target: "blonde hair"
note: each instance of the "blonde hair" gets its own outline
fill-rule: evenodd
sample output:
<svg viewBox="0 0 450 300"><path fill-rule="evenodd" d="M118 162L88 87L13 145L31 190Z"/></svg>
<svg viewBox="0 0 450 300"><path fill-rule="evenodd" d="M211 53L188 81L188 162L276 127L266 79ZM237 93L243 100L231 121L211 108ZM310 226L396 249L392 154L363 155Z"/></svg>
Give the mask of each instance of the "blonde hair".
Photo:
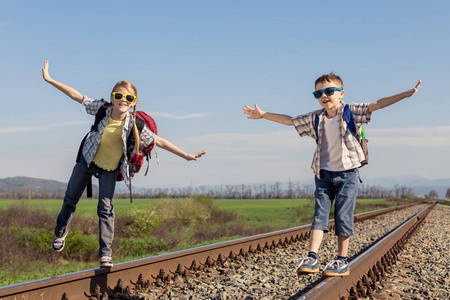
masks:
<svg viewBox="0 0 450 300"><path fill-rule="evenodd" d="M136 123L136 110L138 95L137 90L134 84L129 81L125 80L124 80L117 82L113 88L112 92L114 92L116 88L121 87L125 88L128 90L133 91L133 92L136 97L136 102L133 108L133 133L135 141L135 152L139 154L140 154L140 143L139 132Z"/></svg>

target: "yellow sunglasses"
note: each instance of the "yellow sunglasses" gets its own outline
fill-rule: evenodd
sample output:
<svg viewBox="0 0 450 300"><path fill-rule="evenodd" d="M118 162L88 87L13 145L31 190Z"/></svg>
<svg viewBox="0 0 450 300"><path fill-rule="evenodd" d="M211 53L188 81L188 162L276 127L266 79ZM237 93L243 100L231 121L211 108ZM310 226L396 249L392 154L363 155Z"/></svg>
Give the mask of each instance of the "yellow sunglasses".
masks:
<svg viewBox="0 0 450 300"><path fill-rule="evenodd" d="M120 92L113 92L112 94L114 99L118 101L120 101L125 98L126 101L130 103L132 103L137 97L135 95L119 93Z"/></svg>

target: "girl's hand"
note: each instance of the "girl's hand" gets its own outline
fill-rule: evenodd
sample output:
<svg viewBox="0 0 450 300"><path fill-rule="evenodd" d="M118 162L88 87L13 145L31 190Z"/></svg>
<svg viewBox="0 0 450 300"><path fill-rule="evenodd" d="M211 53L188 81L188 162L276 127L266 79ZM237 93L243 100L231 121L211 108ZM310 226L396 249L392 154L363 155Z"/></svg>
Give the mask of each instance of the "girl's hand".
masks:
<svg viewBox="0 0 450 300"><path fill-rule="evenodd" d="M422 82L420 79L414 88L406 92L407 94L406 98L407 97L410 97L415 94L418 90Z"/></svg>
<svg viewBox="0 0 450 300"><path fill-rule="evenodd" d="M44 68L42 68L42 71L43 79L48 82L48 81L52 79L51 78L48 71L48 61L44 61Z"/></svg>
<svg viewBox="0 0 450 300"><path fill-rule="evenodd" d="M202 151L200 152L199 152L195 154L189 154L186 156L186 160L191 161L189 160L193 160L197 161L198 159L199 158L205 154L206 154L206 151Z"/></svg>
<svg viewBox="0 0 450 300"><path fill-rule="evenodd" d="M248 119L261 119L265 112L259 109L259 108L256 103L255 105L255 109L253 109L247 105L243 108L243 112L246 114Z"/></svg>

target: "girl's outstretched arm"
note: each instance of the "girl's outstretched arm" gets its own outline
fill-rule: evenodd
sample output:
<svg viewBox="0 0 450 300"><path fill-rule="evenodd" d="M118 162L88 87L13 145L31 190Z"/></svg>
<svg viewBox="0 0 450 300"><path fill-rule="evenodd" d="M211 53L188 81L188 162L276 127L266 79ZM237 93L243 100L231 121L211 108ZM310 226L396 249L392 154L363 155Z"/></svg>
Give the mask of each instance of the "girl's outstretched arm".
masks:
<svg viewBox="0 0 450 300"><path fill-rule="evenodd" d="M165 139L158 136L156 138L156 146L157 146L172 153L177 155L189 161L192 160L198 161L198 157L199 158L205 154L206 154L206 151L202 151L194 154L188 154L186 153L182 150Z"/></svg>
<svg viewBox="0 0 450 300"><path fill-rule="evenodd" d="M47 82L51 84L58 89L64 93L72 99L80 103L81 104L84 98L84 96L76 90L55 80L50 77L48 70L48 61L44 61L44 68L42 68L43 79Z"/></svg>

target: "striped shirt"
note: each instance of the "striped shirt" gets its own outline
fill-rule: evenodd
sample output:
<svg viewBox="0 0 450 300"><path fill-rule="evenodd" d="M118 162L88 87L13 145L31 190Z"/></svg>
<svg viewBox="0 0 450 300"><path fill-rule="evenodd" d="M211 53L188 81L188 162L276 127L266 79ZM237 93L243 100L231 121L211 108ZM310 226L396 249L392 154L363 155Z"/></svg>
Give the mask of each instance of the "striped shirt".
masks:
<svg viewBox="0 0 450 300"><path fill-rule="evenodd" d="M99 123L96 131L91 131L85 141L82 152L84 158L88 166L90 165L97 150L101 140L110 115L113 107L111 106L106 109L106 115ZM133 128L133 119L131 114L129 111L126 116L122 131L123 153L121 160L120 169L124 178L125 183L130 189L131 183L129 176L129 166L127 162L128 160L126 150L126 145L127 139ZM104 102L100 100L95 100L85 96L81 105L85 106L87 114L95 115ZM140 135L141 147L147 147L152 142L156 140L156 135L145 126L144 127Z"/></svg>
<svg viewBox="0 0 450 300"><path fill-rule="evenodd" d="M291 119L297 131L301 137L310 136L318 141L311 167L315 175L320 179L320 158L322 142L322 138L324 127L325 109L317 110L304 115L300 115ZM344 119L343 114L345 104L342 100L337 113L340 132L340 138L342 149L341 156L343 165L345 170L349 170L361 166L360 162L365 159L362 149L359 143L347 127L347 124ZM355 125L358 131L361 126L370 122L371 116L368 103L361 103L355 104L351 103L349 107L353 117ZM314 127L316 114L319 116L318 137L316 135Z"/></svg>

